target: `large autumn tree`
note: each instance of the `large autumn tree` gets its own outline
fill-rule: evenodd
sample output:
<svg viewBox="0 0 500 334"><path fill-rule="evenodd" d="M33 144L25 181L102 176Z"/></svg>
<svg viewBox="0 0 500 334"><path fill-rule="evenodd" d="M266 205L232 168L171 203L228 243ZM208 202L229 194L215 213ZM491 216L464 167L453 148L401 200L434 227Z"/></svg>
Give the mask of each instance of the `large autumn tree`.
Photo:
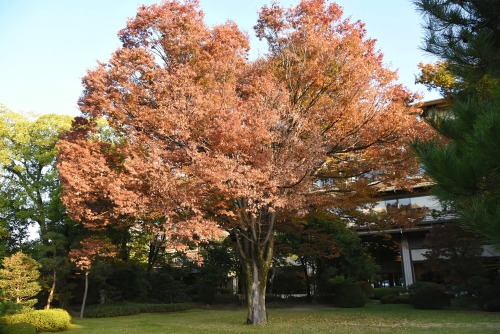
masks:
<svg viewBox="0 0 500 334"><path fill-rule="evenodd" d="M281 213L304 215L311 207L345 205L343 193L354 199L353 193L387 177L396 178L410 164L404 144L416 129L415 118L406 107L413 96L395 82L397 74L383 66L382 54L375 49L375 41L367 38L363 23L342 18L341 7L321 0L303 0L294 8L286 9L274 4L261 10L256 28L257 36L268 41L269 51L264 57L254 60L248 58L248 38L232 21L211 28L205 25L197 1L182 2L171 0L158 5L144 6L119 34L122 45L106 62L89 71L83 80L84 92L79 102L83 117L75 121L72 132L60 143L59 169L64 189L64 200L72 217L95 229L132 223L131 217L142 222L163 220L170 241L186 244L199 242L220 234L221 229L230 233L243 268L247 288L248 324L266 323L265 293L268 273L273 255L275 223L286 223ZM110 125L104 136L98 121L103 119ZM315 181L327 177L320 188Z"/></svg>

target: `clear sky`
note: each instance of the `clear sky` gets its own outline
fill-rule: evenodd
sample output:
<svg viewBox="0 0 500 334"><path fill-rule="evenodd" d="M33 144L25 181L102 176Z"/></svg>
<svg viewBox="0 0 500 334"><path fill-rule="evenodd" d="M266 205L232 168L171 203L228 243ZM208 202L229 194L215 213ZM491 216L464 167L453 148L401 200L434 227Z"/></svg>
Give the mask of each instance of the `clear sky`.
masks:
<svg viewBox="0 0 500 334"><path fill-rule="evenodd" d="M82 91L81 80L87 70L94 67L97 61L107 61L112 52L120 46L116 33L125 26L127 18L133 17L141 4L151 4L159 1L145 0L0 0L0 103L17 112L78 114L76 102ZM365 22L368 36L377 40L377 48L382 51L386 63L390 68L398 70L401 82L411 89L422 93L426 100L437 98L438 94L426 92L424 86L415 86L414 81L418 62L432 62L432 58L419 50L423 34L420 17L410 0L336 0L344 9L344 15ZM253 27L256 22L258 9L272 0L200 0L201 9L205 12L205 20L208 25L223 23L230 18L252 37L252 56L265 53L265 45L254 38ZM297 0L280 0L283 5L297 4Z"/></svg>

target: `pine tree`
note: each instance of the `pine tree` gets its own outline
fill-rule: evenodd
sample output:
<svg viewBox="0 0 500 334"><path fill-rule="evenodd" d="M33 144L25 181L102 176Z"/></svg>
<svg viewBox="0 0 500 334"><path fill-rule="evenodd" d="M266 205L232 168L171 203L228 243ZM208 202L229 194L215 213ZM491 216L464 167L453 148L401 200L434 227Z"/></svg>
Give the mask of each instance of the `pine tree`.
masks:
<svg viewBox="0 0 500 334"><path fill-rule="evenodd" d="M40 285L37 281L40 275L39 270L40 265L34 260L22 252L18 252L10 257L4 259L3 263L3 267L0 271L0 288L2 292L1 298L5 300L26 306L33 306L38 300L31 297L36 296L41 289Z"/></svg>
<svg viewBox="0 0 500 334"><path fill-rule="evenodd" d="M413 147L420 158L428 175L436 181L434 189L440 199L449 203L456 212L464 226L486 236L493 244L500 245L500 74L500 0L464 1L420 0L415 3L427 19L427 32L425 50L439 57L448 64L448 68L455 77L457 88L448 96L453 103L447 115L430 115L429 122L442 137L434 140L418 140L414 142Z"/></svg>

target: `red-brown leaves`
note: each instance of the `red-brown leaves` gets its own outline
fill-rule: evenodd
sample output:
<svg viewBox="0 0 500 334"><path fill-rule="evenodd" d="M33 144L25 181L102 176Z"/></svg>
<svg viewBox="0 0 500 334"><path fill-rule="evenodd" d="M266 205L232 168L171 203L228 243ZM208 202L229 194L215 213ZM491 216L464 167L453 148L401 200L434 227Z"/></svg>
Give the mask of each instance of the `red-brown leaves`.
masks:
<svg viewBox="0 0 500 334"><path fill-rule="evenodd" d="M374 49L374 41L366 40L363 24L342 19L340 7L321 0L304 0L296 8L286 9L273 5L262 10L256 29L259 37L268 39L270 55L255 61L247 60L248 38L231 22L212 28L205 26L195 0L184 4L174 1L142 8L119 34L124 46L112 55L110 61L89 72L83 81L85 89L79 105L89 124L75 123L74 133L61 142L60 170L66 204L72 216L95 228L102 224L121 221L126 217L164 217L169 231L198 240L215 235L218 223L228 229L238 226L243 229L250 224L265 224L264 219L283 209L304 212L317 200L311 193L313 182L322 175L332 178L331 190L349 192L398 170L407 157L405 144L417 128L415 117L408 112L407 103L414 97L394 81L397 74L383 67L381 54ZM107 135L95 125L101 116L109 123ZM329 206L348 205L337 196L329 196Z"/></svg>
<svg viewBox="0 0 500 334"><path fill-rule="evenodd" d="M78 268L83 271L89 271L92 266L96 260L100 258L111 257L116 255L116 248L105 241L101 239L93 238L88 238L80 242L81 248L76 249L72 249L69 255L70 260L75 263Z"/></svg>

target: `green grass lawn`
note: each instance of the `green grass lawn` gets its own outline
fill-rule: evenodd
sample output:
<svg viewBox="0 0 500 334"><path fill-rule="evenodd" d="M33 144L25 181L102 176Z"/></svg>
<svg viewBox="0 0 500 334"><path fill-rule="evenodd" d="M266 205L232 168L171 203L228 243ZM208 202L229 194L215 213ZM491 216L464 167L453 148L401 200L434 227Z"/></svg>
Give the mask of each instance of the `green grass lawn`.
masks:
<svg viewBox="0 0 500 334"><path fill-rule="evenodd" d="M362 308L350 309L295 307L295 308L269 309L269 324L262 326L252 326L244 325L245 311L242 307L229 310L205 309L197 309L176 313L156 313L112 318L92 319L74 319L69 334L90 333L116 334L145 333L275 333L293 334L298 333L420 333L451 333L455 334L466 333L500 333L500 313L492 313L451 310L427 311L414 309L408 305L377 305L371 304Z"/></svg>

